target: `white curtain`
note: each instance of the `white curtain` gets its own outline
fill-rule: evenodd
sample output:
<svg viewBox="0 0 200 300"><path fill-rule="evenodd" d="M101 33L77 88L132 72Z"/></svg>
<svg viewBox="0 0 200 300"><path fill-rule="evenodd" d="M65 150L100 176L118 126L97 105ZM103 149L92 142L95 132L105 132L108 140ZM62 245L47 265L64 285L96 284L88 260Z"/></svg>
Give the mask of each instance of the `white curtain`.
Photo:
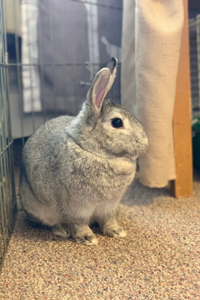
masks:
<svg viewBox="0 0 200 300"><path fill-rule="evenodd" d="M140 181L145 185L152 187L162 187L166 186L169 180L173 180L176 176L174 159L173 138L172 124L176 85L176 81L179 59L182 30L184 17L183 0L123 0L123 7L122 53L121 92L122 105L128 109L142 124L147 134L149 141L149 146L146 154L139 159Z"/></svg>

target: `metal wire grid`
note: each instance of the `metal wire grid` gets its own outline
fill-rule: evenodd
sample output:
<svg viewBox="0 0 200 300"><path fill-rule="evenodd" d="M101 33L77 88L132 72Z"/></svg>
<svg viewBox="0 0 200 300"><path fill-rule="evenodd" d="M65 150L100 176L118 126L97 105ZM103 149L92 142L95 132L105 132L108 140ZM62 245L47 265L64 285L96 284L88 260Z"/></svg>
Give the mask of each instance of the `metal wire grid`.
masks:
<svg viewBox="0 0 200 300"><path fill-rule="evenodd" d="M7 54L6 15L5 10L9 9L6 5L6 0L0 0L0 56L1 54L0 61L0 270L3 262L14 225L16 212L16 201L15 188L14 173L13 154L10 113L9 96L9 72L10 68L15 67L17 72L16 81L17 79L18 106L19 104L22 144L24 144L24 118L23 109L21 68L24 66L28 66L31 75L31 68L38 65L40 68L40 74L41 84L43 84L44 78L43 69L48 66L52 68L52 72L55 72L55 67L63 67L64 72L66 67L72 66L75 77L77 67L81 67L85 69L89 69L91 73L90 79L91 81L94 72L92 72L91 68L95 69L95 63L90 64L89 62L79 63L76 61L76 57L74 55L72 62L66 63L62 57L60 61L45 63L43 62L42 57L38 64L22 64L21 57L18 32L20 28L20 22L17 10L16 0L13 0L15 31L15 46L16 62L9 63L8 52ZM92 7L96 6L107 10L107 19L106 24L108 28L113 27L109 20L110 20L110 14L116 11L122 11L122 8L110 4L110 0L102 0L102 2L98 2L94 0L58 0L63 1L86 3L91 5L91 15L93 11ZM51 46L54 47L54 36L52 26L52 14L50 2L49 3L49 17L51 37ZM61 45L64 50L65 45L63 21L64 17L61 10L60 19L60 29L63 35L63 44ZM72 39L72 47L74 47L73 16L73 12L71 12L71 17L72 27L71 31ZM33 133L36 129L35 114L33 109L31 115L32 117ZM47 119L45 109L42 112L43 124ZM90 83L83 81L78 83L89 87ZM74 84L74 92L76 96L77 87ZM56 104L53 118L57 115L56 108ZM41 25L39 21L38 27L41 31ZM37 41L42 45L42 40ZM21 0L22 2L27 0ZM56 88L54 87L54 93Z"/></svg>
<svg viewBox="0 0 200 300"><path fill-rule="evenodd" d="M195 19L190 19L189 25L190 37L190 66L191 82L192 112L193 117L200 117L200 15L197 15Z"/></svg>
<svg viewBox="0 0 200 300"><path fill-rule="evenodd" d="M5 24L4 0L0 0L0 270L2 265L3 261L12 231L14 226L16 206L15 194L14 172L13 167L13 153L11 131L10 114L9 110L8 75L8 61L7 46Z"/></svg>
<svg viewBox="0 0 200 300"><path fill-rule="evenodd" d="M30 77L32 73L32 68L38 66L40 71L40 75L41 85L44 85L44 67L51 67L52 69L53 77L55 77L55 71L56 67L62 67L66 78L67 74L66 73L66 67L73 67L73 75L75 79L74 86L74 93L76 100L74 104L76 107L77 103L77 87L76 76L77 68L81 67L88 70L88 62L78 63L74 54L71 62L66 63L64 57L64 51L63 53L63 57L59 58L58 57L58 61L53 61L48 63L44 63L41 55L39 63L32 63L28 64L22 63L21 59L18 34L20 27L20 21L17 12L17 7L16 2L17 1L13 0L14 13L15 33L15 41L16 63L9 63L9 67L16 67L17 69L18 102L19 106L20 116L20 123L22 142L24 145L24 123L22 85L21 68L24 66L30 67L29 68ZM110 15L118 11L122 11L122 7L115 6L110 4L110 0L103 0L100 2L93 0L57 0L61 2L63 1L83 3L86 3L92 6L91 7L90 14L92 15L94 5L107 10L107 27L111 29L112 25L110 22ZM54 50L55 43L54 39L54 35L52 23L52 13L51 2L50 0L47 9L49 12L49 22L50 28L51 46ZM38 127L35 120L35 113L33 107L33 90L31 86L31 96L32 110L31 114L32 122L32 132L34 132ZM64 24L63 22L64 18L63 13L64 12L60 11L60 31L62 32L63 38L62 49L66 48L66 42L64 36ZM75 53L75 47L74 42L75 36L73 30L73 21L75 17L73 15L73 11L70 7L71 12L70 13L72 26L71 27L71 44L73 49L73 53ZM54 107L54 114L52 117L58 116L56 105L55 97L56 89L55 81L53 81ZM47 113L44 108L41 113L43 118L42 123L44 123L48 120ZM84 86L88 86L91 84L83 80L78 83ZM89 67L95 69L95 63L91 63ZM27 1L28 7L27 15L29 15L29 9L30 1ZM39 21L38 26L38 30L41 31L41 25ZM42 48L42 41L40 38L38 42ZM27 24L28 30L30 33L29 22ZM118 88L119 89L118 93L120 96L120 84ZM122 65L119 62L119 71ZM111 97L113 96L113 92L111 89ZM30 50L29 52L29 62L30 60ZM27 0L21 0L22 2Z"/></svg>

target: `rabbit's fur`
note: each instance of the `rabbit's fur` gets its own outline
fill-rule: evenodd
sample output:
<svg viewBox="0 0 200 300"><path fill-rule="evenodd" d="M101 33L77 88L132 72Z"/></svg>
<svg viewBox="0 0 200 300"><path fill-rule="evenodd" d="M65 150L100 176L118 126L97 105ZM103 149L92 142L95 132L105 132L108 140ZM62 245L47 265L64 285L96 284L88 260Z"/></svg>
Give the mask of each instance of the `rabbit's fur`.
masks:
<svg viewBox="0 0 200 300"><path fill-rule="evenodd" d="M64 116L50 120L40 127L28 140L24 147L22 159L20 185L20 199L23 207L31 221L37 222L51 226L54 234L67 237L71 236L80 244L96 244L97 240L89 227L91 223L98 222L103 234L116 237L122 237L126 235L124 231L118 224L116 220L117 207L127 187L132 181L135 175L136 159L139 155L143 154L147 147L147 138L140 123L128 112L120 106L113 103L110 99L106 98L108 92L112 86L116 74L117 60L113 57L107 67L100 70L96 75L80 113L75 117ZM123 128L114 128L111 121L116 118L123 120Z"/></svg>

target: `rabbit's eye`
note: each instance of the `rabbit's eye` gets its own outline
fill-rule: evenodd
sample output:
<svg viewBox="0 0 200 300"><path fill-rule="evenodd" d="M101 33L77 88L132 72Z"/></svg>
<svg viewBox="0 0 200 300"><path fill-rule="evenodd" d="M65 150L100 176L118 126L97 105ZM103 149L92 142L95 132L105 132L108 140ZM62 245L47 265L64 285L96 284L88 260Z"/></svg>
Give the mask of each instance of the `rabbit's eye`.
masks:
<svg viewBox="0 0 200 300"><path fill-rule="evenodd" d="M118 128L123 127L123 121L119 118L114 118L112 121L112 125L114 128Z"/></svg>

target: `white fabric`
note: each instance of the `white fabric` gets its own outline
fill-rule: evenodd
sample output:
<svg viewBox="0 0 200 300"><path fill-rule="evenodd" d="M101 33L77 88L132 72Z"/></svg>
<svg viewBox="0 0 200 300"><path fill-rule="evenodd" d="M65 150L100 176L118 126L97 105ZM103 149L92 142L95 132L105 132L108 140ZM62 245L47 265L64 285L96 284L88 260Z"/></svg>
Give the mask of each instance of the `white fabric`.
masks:
<svg viewBox="0 0 200 300"><path fill-rule="evenodd" d="M123 15L122 54L121 93L122 105L126 107L141 122L147 134L149 141L148 152L139 159L140 179L143 184L152 187L162 187L166 186L169 180L176 179L175 170L172 127L173 113L176 85L176 81L179 59L181 37L184 17L183 4L183 0L124 0Z"/></svg>
<svg viewBox="0 0 200 300"><path fill-rule="evenodd" d="M26 113L33 112L41 112L40 87L40 81L39 70L38 66L32 66L32 64L38 64L38 33L37 29L38 23L38 0L30 0L28 1L22 1L21 5L22 19L22 64L27 64L22 67L22 72L23 94L23 103L24 107L23 111Z"/></svg>

